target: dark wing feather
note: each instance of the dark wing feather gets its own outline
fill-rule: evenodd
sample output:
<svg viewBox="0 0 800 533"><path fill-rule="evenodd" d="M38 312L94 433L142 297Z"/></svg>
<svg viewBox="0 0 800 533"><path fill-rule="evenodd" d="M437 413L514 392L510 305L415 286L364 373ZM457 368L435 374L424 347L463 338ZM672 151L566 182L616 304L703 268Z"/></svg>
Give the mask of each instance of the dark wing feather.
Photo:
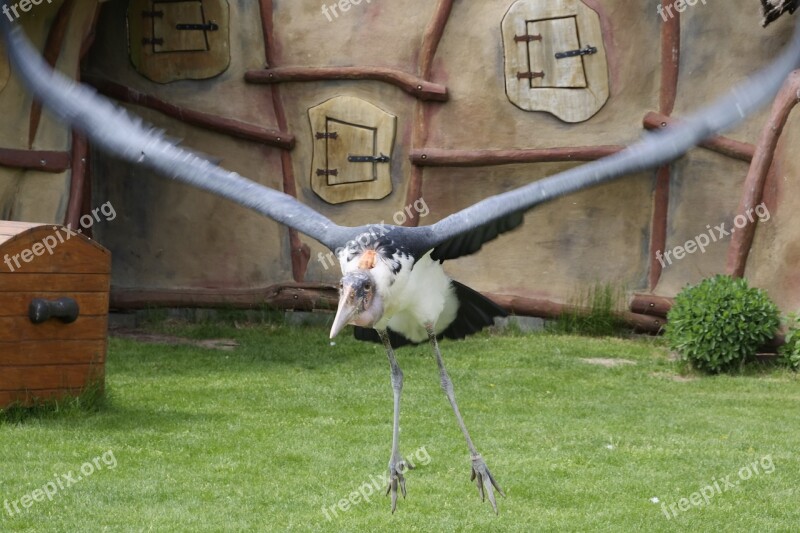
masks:
<svg viewBox="0 0 800 533"><path fill-rule="evenodd" d="M178 146L159 131L130 116L122 109L87 87L76 83L48 67L25 37L19 28L0 15L0 29L7 43L8 53L17 73L31 91L54 115L84 133L93 143L130 162L144 165L168 177L194 186L226 198L295 229L317 240L333 250L344 245L358 233L356 229L339 226L291 196L248 180L235 173L224 170L196 154Z"/></svg>
<svg viewBox="0 0 800 533"><path fill-rule="evenodd" d="M762 22L762 26L766 27L769 24L777 19L786 12L793 14L798 7L798 0L761 0L763 17Z"/></svg>
<svg viewBox="0 0 800 533"><path fill-rule="evenodd" d="M354 336L356 340L383 344L376 330L371 328L366 328L358 326L354 326ZM410 340L401 334L387 328L390 342L393 348L397 348L408 345L414 345L421 344Z"/></svg>
<svg viewBox="0 0 800 533"><path fill-rule="evenodd" d="M517 228L524 222L524 211L517 211L503 217L495 219L469 232L461 233L437 246L430 256L435 260L443 261L473 254L480 250L484 243L494 240L499 235Z"/></svg>
<svg viewBox="0 0 800 533"><path fill-rule="evenodd" d="M452 339L462 339L469 335L477 332L488 326L494 325L494 317L505 317L509 314L496 303L474 290L454 280L453 283L459 303L456 319L440 334L444 337Z"/></svg>
<svg viewBox="0 0 800 533"><path fill-rule="evenodd" d="M453 284L459 305L455 319L438 335L439 339L446 338L455 340L464 338L494 324L494 317L504 317L509 314L496 303L474 290L458 282L453 280ZM357 340L378 343L382 342L375 329L355 326L354 335ZM407 345L413 345L422 344L410 340L401 334L389 328L387 330L391 344L395 349Z"/></svg>
<svg viewBox="0 0 800 533"><path fill-rule="evenodd" d="M432 258L440 260L451 259L477 252L483 244L518 226L524 213L537 205L579 190L598 185L619 177L651 168L674 160L705 139L731 127L772 99L788 75L800 62L800 24L797 24L790 44L777 60L734 88L716 102L676 125L654 133L648 133L644 139L613 155L566 171L508 192L493 196L449 216L426 228L417 244L421 249L432 250Z"/></svg>

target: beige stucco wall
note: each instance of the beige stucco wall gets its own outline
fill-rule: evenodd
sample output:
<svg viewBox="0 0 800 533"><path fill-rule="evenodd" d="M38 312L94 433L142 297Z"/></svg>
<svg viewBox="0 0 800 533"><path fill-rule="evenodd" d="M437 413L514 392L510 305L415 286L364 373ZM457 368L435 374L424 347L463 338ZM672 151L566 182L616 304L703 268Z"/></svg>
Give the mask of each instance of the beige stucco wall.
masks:
<svg viewBox="0 0 800 533"><path fill-rule="evenodd" d="M425 104L430 112L428 147L452 149L502 149L629 144L643 136L643 115L659 106L661 20L653 4L614 0L585 0L600 15L609 67L610 99L597 115L584 123L566 124L546 113L520 111L505 95L501 21L513 0L485 2L456 2L433 65L433 81L448 86L449 102ZM113 285L123 288L257 287L292 280L287 230L272 222L209 195L95 154L93 204L112 200L119 218L96 228L96 236L114 252ZM339 223L356 224L387 220L404 207L412 169L408 157L418 102L396 87L373 81L287 83L280 87L289 129L298 141L290 157L300 199ZM595 282L609 282L630 290L646 290L654 170L555 201L531 211L520 229L488 245L478 254L445 265L454 277L480 290L567 300ZM329 22L317 0L275 2L276 66L376 65L417 74L420 43L437 4L428 0L363 2ZM245 84L244 72L266 65L258 2L231 2L231 65L221 76L208 80L154 84L135 72L127 56L124 1L106 3L99 21L97 41L88 59L87 72L185 107L277 129L270 87ZM393 192L383 200L329 205L310 190L312 135L307 109L338 95L356 95L399 117L392 166ZM685 115L721 93L771 59L790 34L792 19L781 20L764 31L755 5L728 11L699 4L683 13L681 71L675 116ZM798 119L791 119L779 151L776 179L767 188L773 219L759 227L747 274L787 308L800 306L800 279L793 271L799 251L795 218L800 197L791 146L800 134ZM713 225L733 219L748 165L699 148L676 163L670 195L667 248L681 244ZM515 188L574 166L574 162L470 168L424 168L421 192L432 213L420 222L426 225L489 195ZM284 180L279 150L189 126L137 106L128 106L187 145L221 159L223 165L261 183L280 189ZM665 268L657 293L673 296L683 285L724 270L727 241ZM334 282L337 273L314 260L323 247L303 236L313 253L306 280ZM755 142L768 114L765 109L729 134L737 140ZM27 125L27 115L3 93L21 90L10 85L0 96L0 109ZM8 209L9 183L0 169L0 209ZM0 139L12 147L26 136L0 127ZM48 145L42 137L41 146L59 146L55 136ZM49 208L56 216L63 206Z"/></svg>
<svg viewBox="0 0 800 533"><path fill-rule="evenodd" d="M48 223L63 222L68 200L71 172L49 173L31 170L27 171L0 167L0 219L8 219ZM68 151L71 146L71 133L46 112L43 113L32 146L28 146L30 118L32 99L13 73L0 93L0 146L5 148L62 151ZM78 60L81 44L95 12L96 0L78 0L75 4L65 39L65 44L56 63L56 68L73 78L78 71ZM42 51L53 21L63 1L56 1L33 6L28 13L21 12L18 20L36 46ZM4 44L0 43L0 56L7 62Z"/></svg>

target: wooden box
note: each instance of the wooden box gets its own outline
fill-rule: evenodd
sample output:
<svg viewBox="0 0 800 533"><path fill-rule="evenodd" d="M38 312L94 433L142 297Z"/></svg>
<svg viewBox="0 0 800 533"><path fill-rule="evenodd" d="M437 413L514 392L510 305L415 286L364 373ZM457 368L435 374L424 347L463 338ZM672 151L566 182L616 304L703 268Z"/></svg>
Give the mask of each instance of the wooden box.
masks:
<svg viewBox="0 0 800 533"><path fill-rule="evenodd" d="M88 386L103 386L106 351L110 277L110 252L89 238L61 226L5 221L0 221L0 408L16 403L29 405L37 401L78 394Z"/></svg>

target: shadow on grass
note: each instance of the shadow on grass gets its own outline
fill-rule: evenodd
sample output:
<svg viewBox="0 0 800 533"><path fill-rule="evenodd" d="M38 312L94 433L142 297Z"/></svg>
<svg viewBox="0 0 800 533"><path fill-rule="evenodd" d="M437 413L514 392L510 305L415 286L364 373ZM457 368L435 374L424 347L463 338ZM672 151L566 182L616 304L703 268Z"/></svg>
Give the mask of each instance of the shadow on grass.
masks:
<svg viewBox="0 0 800 533"><path fill-rule="evenodd" d="M109 394L100 381L88 385L79 395L43 400L36 399L31 405L24 405L20 403L15 403L0 410L0 425L7 424L21 424L34 420L49 420L81 417L88 413L96 413L108 408L109 404Z"/></svg>

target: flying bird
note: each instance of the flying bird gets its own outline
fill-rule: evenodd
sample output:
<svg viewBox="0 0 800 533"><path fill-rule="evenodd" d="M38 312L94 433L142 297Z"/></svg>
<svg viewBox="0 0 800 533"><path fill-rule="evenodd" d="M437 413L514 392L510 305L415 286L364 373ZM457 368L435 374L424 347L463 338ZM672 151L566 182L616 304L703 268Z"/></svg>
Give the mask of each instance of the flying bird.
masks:
<svg viewBox="0 0 800 533"><path fill-rule="evenodd" d="M389 359L393 392L393 430L387 493L391 493L392 513L396 509L398 490L405 496L405 463L399 451L399 416L403 376L393 349L405 343L429 342L437 363L441 384L471 453L472 477L483 501L487 496L495 512L497 507L494 491L504 494L474 444L461 415L438 342L441 337L461 338L492 323L504 310L475 291L448 278L441 263L477 252L484 244L521 225L526 211L546 201L629 174L664 164L679 157L702 140L732 126L765 103L769 102L800 59L800 30L796 29L792 42L778 59L722 98L673 127L647 134L644 139L616 154L480 201L429 226L408 227L371 224L355 227L339 226L291 196L251 181L217 166L204 157L184 148L88 88L48 68L17 27L0 16L0 24L14 68L36 97L63 121L84 133L94 144L121 158L150 168L164 175L226 198L306 234L336 253L342 269L338 307L330 334L332 339L348 324L355 325L358 339L382 341Z"/></svg>

